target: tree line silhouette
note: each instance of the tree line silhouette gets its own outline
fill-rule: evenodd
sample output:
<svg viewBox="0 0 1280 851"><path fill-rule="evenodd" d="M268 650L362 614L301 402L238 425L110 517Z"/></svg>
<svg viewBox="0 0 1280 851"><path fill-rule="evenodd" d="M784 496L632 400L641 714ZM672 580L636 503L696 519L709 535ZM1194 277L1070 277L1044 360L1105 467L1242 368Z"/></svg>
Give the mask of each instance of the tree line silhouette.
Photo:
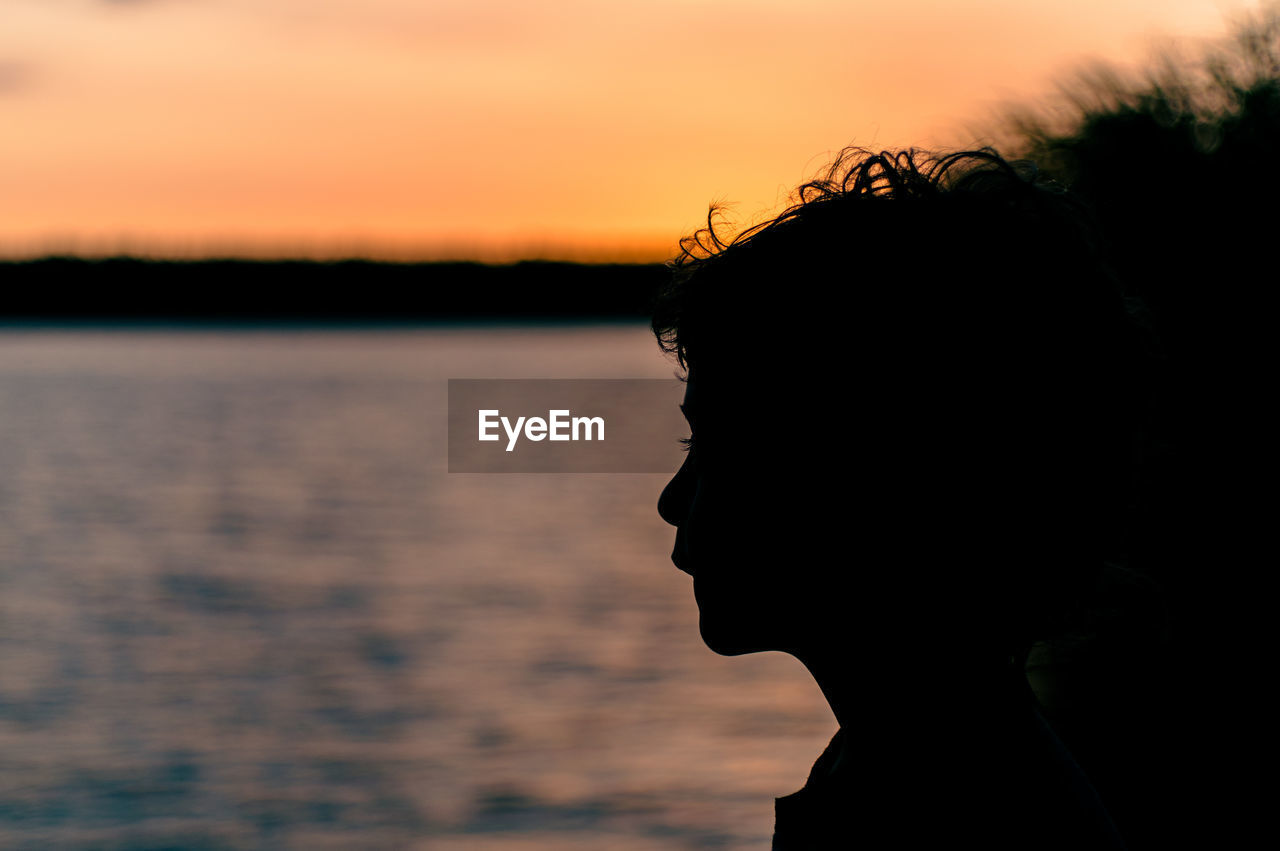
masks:
<svg viewBox="0 0 1280 851"><path fill-rule="evenodd" d="M403 322L470 319L528 319L647 318L651 296L665 274L660 264L581 264L530 260L504 266L472 262L398 263L352 260L334 262L225 260L151 260L127 257L100 259L52 257L35 260L0 262L0 280L6 288L0 318L12 321L108 320L268 322Z"/></svg>

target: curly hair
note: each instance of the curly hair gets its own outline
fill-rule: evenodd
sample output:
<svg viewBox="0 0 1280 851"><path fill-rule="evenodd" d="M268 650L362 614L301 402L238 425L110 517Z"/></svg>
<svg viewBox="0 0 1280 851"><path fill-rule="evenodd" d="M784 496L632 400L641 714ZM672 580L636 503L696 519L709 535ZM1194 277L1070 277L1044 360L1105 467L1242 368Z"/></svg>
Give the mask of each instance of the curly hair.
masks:
<svg viewBox="0 0 1280 851"><path fill-rule="evenodd" d="M907 243L922 237L939 250L954 249L966 240L999 227L1020 241L1001 250L1010 257L1035 258L1037 250L1062 258L1103 284L1099 296L1121 298L1127 318L1143 328L1141 305L1135 299L1125 299L1110 267L1105 263L1091 212L1082 201L1042 174L1032 161L1005 159L991 148L935 155L911 149L895 152L849 147L840 152L825 172L795 189L791 204L775 217L728 236L718 205L710 207L705 227L679 241L679 253L668 265L672 275L655 300L651 326L662 348L686 368L690 350L697 346L703 281L741 271L748 256L751 264L789 262L799 268L841 254L851 270L905 264ZM902 227L896 234L887 231L892 223ZM831 240L823 246L816 236Z"/></svg>

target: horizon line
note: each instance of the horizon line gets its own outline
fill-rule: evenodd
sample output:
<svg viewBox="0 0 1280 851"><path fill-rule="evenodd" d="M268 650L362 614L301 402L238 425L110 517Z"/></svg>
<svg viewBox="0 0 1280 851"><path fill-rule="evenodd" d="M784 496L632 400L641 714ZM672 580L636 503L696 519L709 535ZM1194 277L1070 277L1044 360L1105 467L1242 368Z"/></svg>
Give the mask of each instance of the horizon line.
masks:
<svg viewBox="0 0 1280 851"><path fill-rule="evenodd" d="M0 253L0 264L14 265L58 261L70 261L90 263L123 262L190 264L211 263L288 263L326 265L337 265L345 263L366 263L376 265L475 265L495 267L515 266L522 264L554 264L592 266L623 265L660 265L670 258L649 259L608 255L569 258L557 256L518 256L509 258L433 257L410 258L357 255L310 256L288 255L196 255L184 256L119 253L88 254L58 252L23 256Z"/></svg>
<svg viewBox="0 0 1280 851"><path fill-rule="evenodd" d="M218 260L318 262L362 261L395 264L434 263L479 263L487 265L508 265L529 261L561 262L593 265L662 263L678 254L677 239L643 238L632 240L540 240L423 242L317 238L302 240L187 240L181 241L56 239L0 242L0 262L26 262L51 258L72 258L90 260L125 258L158 261L214 261Z"/></svg>

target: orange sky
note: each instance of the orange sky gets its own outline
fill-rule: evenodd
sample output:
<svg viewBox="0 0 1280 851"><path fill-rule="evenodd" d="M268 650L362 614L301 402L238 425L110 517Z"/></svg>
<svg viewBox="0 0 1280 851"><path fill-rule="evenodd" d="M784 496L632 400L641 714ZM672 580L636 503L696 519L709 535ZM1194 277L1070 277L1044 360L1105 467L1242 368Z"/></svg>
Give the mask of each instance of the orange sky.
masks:
<svg viewBox="0 0 1280 851"><path fill-rule="evenodd" d="M1161 38L1217 36L1232 15L1259 5L1245 0L980 0L920 0L897 4L857 0L101 0L0 0L0 257L59 252L511 259L523 256L653 259L671 254L679 236L698 225L710 200L731 200L745 219L775 204L840 146L961 145L1001 101L1036 97L1086 59L1138 60Z"/></svg>

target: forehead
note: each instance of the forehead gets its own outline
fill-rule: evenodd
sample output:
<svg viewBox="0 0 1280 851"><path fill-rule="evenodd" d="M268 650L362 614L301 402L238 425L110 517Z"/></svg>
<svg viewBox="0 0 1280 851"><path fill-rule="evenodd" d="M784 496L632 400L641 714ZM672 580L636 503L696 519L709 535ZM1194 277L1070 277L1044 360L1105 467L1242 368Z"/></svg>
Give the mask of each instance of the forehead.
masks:
<svg viewBox="0 0 1280 851"><path fill-rule="evenodd" d="M683 404L686 415L692 418L696 417L703 423L721 419L727 414L737 411L741 412L748 407L748 400L759 393L757 376L737 371L729 373L702 367L690 370L686 378Z"/></svg>
<svg viewBox="0 0 1280 851"><path fill-rule="evenodd" d="M779 393L771 389L779 386L765 371L748 369L716 370L703 366L690 369L685 382L683 406L686 417L691 421L696 419L701 428L720 430L720 426L731 424L736 431L748 427L757 420L762 412L776 408L780 404Z"/></svg>

